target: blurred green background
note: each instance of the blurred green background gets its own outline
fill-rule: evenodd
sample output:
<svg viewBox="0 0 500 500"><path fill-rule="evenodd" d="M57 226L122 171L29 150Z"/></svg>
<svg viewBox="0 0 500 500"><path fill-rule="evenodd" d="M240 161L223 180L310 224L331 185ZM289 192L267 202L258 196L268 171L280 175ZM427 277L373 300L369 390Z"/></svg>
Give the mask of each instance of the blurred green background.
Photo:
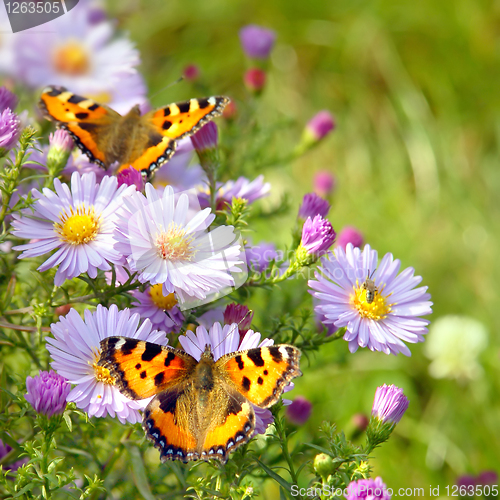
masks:
<svg viewBox="0 0 500 500"><path fill-rule="evenodd" d="M264 203L275 207L285 190L291 193L292 214L259 223L260 237L287 245L300 197L312 189L312 175L319 170L330 170L338 181L329 218L336 229L354 224L381 256L390 251L406 266L413 266L431 292L434 305L433 320L448 314L468 315L486 324L490 340L479 360L484 370L474 379L435 379L429 375L424 343L411 347L413 357L393 356L361 350L351 356L344 341L324 346L297 381L294 394L302 394L314 402L312 417L295 439L310 441L324 418L350 433L353 413L369 412L375 388L382 383L394 383L404 388L411 406L389 442L374 452L374 475L381 475L389 487L423 487L454 484L459 475L497 468L500 446L500 396L498 318L500 275L496 252L499 248L500 196L499 144L500 134L500 2L483 0L362 1L358 0L315 1L279 0L248 2L229 0L114 0L107 3L120 28L129 32L142 55L142 68L155 106L208 93L231 95L242 113L252 106L261 133L272 132L270 146L278 154L293 149L307 120L320 109L328 109L336 116L337 128L321 145L297 161L266 169L263 158L239 156L241 163L229 165L236 176L243 172L252 177L263 171L274 192ZM278 37L268 68L268 84L261 98L250 103L241 78L248 65L240 46L237 31L250 22L276 30ZM272 294L255 298L256 324L265 332L267 313L284 313L279 307L290 303ZM200 66L203 75L198 83L182 83L165 89L191 62ZM249 137L247 147L251 150L256 136Z"/></svg>

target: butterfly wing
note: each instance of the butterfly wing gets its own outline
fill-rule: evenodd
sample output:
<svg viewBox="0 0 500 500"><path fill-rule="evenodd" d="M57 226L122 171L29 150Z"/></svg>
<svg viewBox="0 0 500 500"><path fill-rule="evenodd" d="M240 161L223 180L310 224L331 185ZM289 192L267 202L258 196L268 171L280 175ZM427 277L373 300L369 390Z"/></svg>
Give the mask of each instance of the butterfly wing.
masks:
<svg viewBox="0 0 500 500"><path fill-rule="evenodd" d="M207 98L193 99L183 102L171 104L163 108L147 113L144 117L149 120L161 134L175 140L184 138L193 134L209 121L215 117L221 115L224 108L229 102L228 97L217 96Z"/></svg>
<svg viewBox="0 0 500 500"><path fill-rule="evenodd" d="M58 128L64 129L70 134L81 151L89 157L90 161L94 162L104 168L108 168L112 162L108 157L106 145L112 135L117 122L121 119L120 115L109 107L99 104L92 100L72 93L63 87L57 86L50 86L43 90L39 103L39 107L46 118L55 122Z"/></svg>
<svg viewBox="0 0 500 500"><path fill-rule="evenodd" d="M183 351L169 347L126 337L109 337L101 341L101 355L98 365L108 369L111 376L115 378L117 387L124 395L134 400L147 398L173 387L182 382L191 375L197 362L193 357Z"/></svg>
<svg viewBox="0 0 500 500"><path fill-rule="evenodd" d="M274 346L256 348L228 354L220 358L216 363L216 367L222 371L227 383L236 389L252 403L262 408L266 408L277 402L287 384L294 378L301 375L299 367L300 350L293 346L283 344Z"/></svg>

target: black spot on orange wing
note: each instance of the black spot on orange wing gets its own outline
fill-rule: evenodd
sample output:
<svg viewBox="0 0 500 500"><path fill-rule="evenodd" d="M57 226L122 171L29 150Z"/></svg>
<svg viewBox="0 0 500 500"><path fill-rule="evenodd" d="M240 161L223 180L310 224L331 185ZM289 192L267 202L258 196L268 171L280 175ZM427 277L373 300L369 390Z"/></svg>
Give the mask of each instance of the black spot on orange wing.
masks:
<svg viewBox="0 0 500 500"><path fill-rule="evenodd" d="M88 118L89 114L90 113L84 112L78 112L80 113L75 113L75 117L80 120L84 120Z"/></svg>
<svg viewBox="0 0 500 500"><path fill-rule="evenodd" d="M241 355L239 355L234 358L237 364L239 369L242 370L244 369L244 363L242 359Z"/></svg>
<svg viewBox="0 0 500 500"><path fill-rule="evenodd" d="M145 379L147 377L147 373L145 370L141 372L140 375L141 379Z"/></svg>
<svg viewBox="0 0 500 500"><path fill-rule="evenodd" d="M273 346L269 347L269 353L270 353L272 357L274 362L279 363L282 361L283 357L281 352L280 351L278 346Z"/></svg>
<svg viewBox="0 0 500 500"><path fill-rule="evenodd" d="M135 367L137 370L141 369L142 366L141 363L137 363L135 366Z"/></svg>
<svg viewBox="0 0 500 500"><path fill-rule="evenodd" d="M141 357L142 360L148 362L152 361L152 360L162 352L162 348L161 345L156 344L152 343L146 343L146 348L143 353Z"/></svg>
<svg viewBox="0 0 500 500"><path fill-rule="evenodd" d="M125 356L129 356L134 351L137 346L139 342L140 341L136 339L132 339L128 338L125 342L120 348L121 354Z"/></svg>
<svg viewBox="0 0 500 500"><path fill-rule="evenodd" d="M161 385L162 384L165 377L165 376L164 372L160 372L154 376L154 382L157 387Z"/></svg>
<svg viewBox="0 0 500 500"><path fill-rule="evenodd" d="M188 101L184 101L186 102L177 103L178 108L181 113L188 113L190 109L190 102Z"/></svg>
<svg viewBox="0 0 500 500"><path fill-rule="evenodd" d="M253 349L249 350L247 354L248 356L254 364L255 366L260 367L264 366L264 360L262 357L260 348L255 348L257 349Z"/></svg>
<svg viewBox="0 0 500 500"><path fill-rule="evenodd" d="M260 386L261 385L263 384L263 380L262 377L259 376L257 380L257 382Z"/></svg>
<svg viewBox="0 0 500 500"><path fill-rule="evenodd" d="M68 102L73 104L77 104L81 102L86 100L86 98L78 95L72 95L68 100Z"/></svg>
<svg viewBox="0 0 500 500"><path fill-rule="evenodd" d="M243 388L247 391L249 391L251 386L251 382L250 379L245 376L242 379L242 384Z"/></svg>

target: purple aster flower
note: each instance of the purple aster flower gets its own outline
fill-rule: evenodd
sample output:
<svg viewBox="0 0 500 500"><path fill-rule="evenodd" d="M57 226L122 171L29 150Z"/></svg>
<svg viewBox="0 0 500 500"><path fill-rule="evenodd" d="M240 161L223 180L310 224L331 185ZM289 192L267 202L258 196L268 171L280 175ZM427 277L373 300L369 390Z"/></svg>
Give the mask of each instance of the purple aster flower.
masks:
<svg viewBox="0 0 500 500"><path fill-rule="evenodd" d="M122 207L118 214L119 222L115 236L118 242L115 246L115 250L126 257L130 271L139 272L138 280L143 283L148 282L152 285L162 283L164 296L175 292L180 303L185 305L189 298L205 299L209 296L235 284L232 273L242 273L240 254L241 250L231 226L219 226L209 233L205 230L215 218L210 209L198 211L190 208L189 196L185 193L175 196L172 188L167 185L161 197L149 182L145 188L146 195L136 191L129 196L123 198Z"/></svg>
<svg viewBox="0 0 500 500"><path fill-rule="evenodd" d="M322 217L321 215L316 215L314 218L308 217L303 226L301 242L296 254L299 254L301 249L306 251L307 255L311 255L317 258L326 253L335 241L336 234L330 222Z"/></svg>
<svg viewBox="0 0 500 500"><path fill-rule="evenodd" d="M216 322L224 324L224 307L220 306L209 310L197 318L197 323L202 326L208 330L210 329L212 325Z"/></svg>
<svg viewBox="0 0 500 500"><path fill-rule="evenodd" d="M17 144L21 131L21 123L16 113L12 112L10 108L6 108L0 115L0 155L4 156L8 150L12 149Z"/></svg>
<svg viewBox="0 0 500 500"><path fill-rule="evenodd" d="M145 320L139 328L139 314L131 314L129 309L119 310L115 304L108 309L98 304L96 312L85 311L83 320L74 308L64 317L60 317L58 322L51 325L52 337L46 337L47 347L52 359L51 367L75 386L67 396L67 401L75 402L77 407L87 412L89 416L104 417L109 414L112 418L116 416L121 422L137 423L143 420L138 410L143 410L152 398L134 401L121 394L115 385L115 381L107 369L97 365L100 355L100 341L111 336L124 336L164 345L169 343L164 331L152 330L151 321Z"/></svg>
<svg viewBox="0 0 500 500"><path fill-rule="evenodd" d="M277 260L279 256L274 243L261 242L257 245L252 246L246 248L246 256L248 264L253 270L255 272L262 272L266 270L269 266L270 262Z"/></svg>
<svg viewBox="0 0 500 500"><path fill-rule="evenodd" d="M338 329L334 324L327 322L325 322L327 318L326 317L325 315L315 310L315 319L318 330L318 331L322 332L326 326L327 330L327 331L326 335L329 336L333 335ZM314 303L318 303L318 301L314 300L313 301Z"/></svg>
<svg viewBox="0 0 500 500"><path fill-rule="evenodd" d="M249 204L268 195L270 191L271 187L269 183L264 183L264 177L261 175L251 181L244 177L240 177L237 181L229 181L224 184L218 186L216 194L216 206L217 210L221 210L225 208L226 203L231 204L232 198L239 198L246 199ZM202 208L209 207L209 194L204 186L199 188L200 191L198 197Z"/></svg>
<svg viewBox="0 0 500 500"><path fill-rule="evenodd" d="M40 370L39 375L34 377L28 376L26 380L26 387L28 392L24 397L33 407L37 413L46 415L49 417L63 413L66 407L66 399L72 387L65 378L51 370L48 372Z"/></svg>
<svg viewBox="0 0 500 500"><path fill-rule="evenodd" d="M466 488L470 486L475 486L476 484L476 477L472 475L463 475L459 477L458 477L456 481L457 486L460 487L464 487Z"/></svg>
<svg viewBox="0 0 500 500"><path fill-rule="evenodd" d="M66 131L62 129L58 129L53 133L49 133L49 139L50 147L63 151L68 153L72 151L74 147L74 142L70 135Z"/></svg>
<svg viewBox="0 0 500 500"><path fill-rule="evenodd" d="M305 424L310 417L312 409L312 403L302 396L299 396L293 400L286 410L286 416L290 422L296 425L301 425Z"/></svg>
<svg viewBox="0 0 500 500"><path fill-rule="evenodd" d="M361 247L363 243L363 236L359 230L354 227L350 226L345 226L340 232L337 239L336 245L344 249L344 251L349 243L354 247Z"/></svg>
<svg viewBox="0 0 500 500"><path fill-rule="evenodd" d="M423 280L420 276L414 276L414 268L408 268L398 275L401 263L390 254L386 254L379 265L377 252L366 245L363 251L348 244L345 251L339 246L321 261L320 273L315 273L316 280L310 280L309 285L313 290L312 295L320 301L315 310L325 315L326 321L347 329L343 339L349 342L349 351L354 352L360 347L366 347L373 350L396 354L400 352L410 357L411 353L403 341L414 343L423 341L429 321L418 317L432 313L430 295L426 293L427 287L414 288ZM365 279L372 273L370 286ZM368 288L373 288L371 297L367 296Z"/></svg>
<svg viewBox="0 0 500 500"><path fill-rule="evenodd" d="M218 131L217 126L212 120L201 127L195 134L191 136L191 140L195 149L198 153L202 153L208 150L213 150L217 148L218 138Z"/></svg>
<svg viewBox="0 0 500 500"><path fill-rule="evenodd" d="M324 110L319 112L308 122L306 126L305 133L313 142L318 142L329 134L335 127L335 123L333 117L329 111Z"/></svg>
<svg viewBox="0 0 500 500"><path fill-rule="evenodd" d="M326 197L330 196L335 188L336 182L335 177L330 172L326 171L318 171L314 176L314 180L313 182L314 186L314 190L319 196Z"/></svg>
<svg viewBox="0 0 500 500"><path fill-rule="evenodd" d="M80 2L77 8L71 10L63 16L51 21L50 32L40 30L36 28L24 31L16 35L14 42L14 76L30 87L37 88L48 84L61 85L78 94L94 98L99 102L109 104L113 100L102 99L106 94L111 95L124 86L128 86L127 77L136 73L135 67L140 63L139 54L127 38L114 38L114 29L112 23L108 22L95 23L91 21L92 6L87 2ZM116 107L117 102L112 105L119 112L123 111ZM134 104L140 103L136 98Z"/></svg>
<svg viewBox="0 0 500 500"><path fill-rule="evenodd" d="M250 327L254 315L253 311L250 311L248 307L244 305L233 303L229 303L226 307L224 311L224 324L229 325L234 323L238 324L239 331L241 339L246 334Z"/></svg>
<svg viewBox="0 0 500 500"><path fill-rule="evenodd" d="M113 249L116 211L126 193L132 188L118 187L116 177L105 177L100 184L96 184L94 173L81 175L75 172L71 179L71 190L57 179L54 180L55 193L47 188L43 188L43 194L35 189L31 192L36 200L33 213L31 208L22 210L21 215L14 215L13 234L20 238L38 240L13 248L24 252L18 258L38 257L56 249L54 254L37 269L43 271L58 266L54 285L59 286L67 279L71 279L85 272L92 278L97 277L97 269L110 270L110 262L117 264L122 262L122 256Z"/></svg>
<svg viewBox="0 0 500 500"><path fill-rule="evenodd" d="M0 88L0 114L7 109L14 111L17 105L18 99L16 95L4 86Z"/></svg>
<svg viewBox="0 0 500 500"><path fill-rule="evenodd" d="M24 457L12 463L2 464L3 469L7 471L16 472L18 468L24 465L29 459L28 457ZM6 456L12 449L12 447L0 440L0 459Z"/></svg>
<svg viewBox="0 0 500 500"><path fill-rule="evenodd" d="M477 480L477 483L481 485L498 485L498 475L496 471L492 470L488 470L480 473Z"/></svg>
<svg viewBox="0 0 500 500"><path fill-rule="evenodd" d="M138 191L142 191L144 188L144 179L140 171L131 166L127 168L118 172L117 175L118 186L124 185L129 186L134 185Z"/></svg>
<svg viewBox="0 0 500 500"><path fill-rule="evenodd" d="M386 486L379 476L375 480L371 479L361 479L350 483L347 489L346 495L347 500L390 500L391 496L388 492Z"/></svg>
<svg viewBox="0 0 500 500"><path fill-rule="evenodd" d="M409 401L404 394L403 390L393 385L388 386L384 384L384 385L377 388L372 409L372 416L380 420L385 423L388 422L395 424L399 422L409 406Z"/></svg>
<svg viewBox="0 0 500 500"><path fill-rule="evenodd" d="M158 284L147 288L144 293L137 290L130 292L136 300L132 304L132 311L140 314L141 318L146 318L150 320L153 328L163 330L168 333L173 332L179 332L184 320L184 316L178 307L176 296L172 293L165 296L162 292L162 284Z"/></svg>
<svg viewBox="0 0 500 500"><path fill-rule="evenodd" d="M265 71L259 68L250 68L245 72L244 77L244 83L247 89L252 92L257 93L262 91L266 83L267 76Z"/></svg>
<svg viewBox="0 0 500 500"><path fill-rule="evenodd" d="M257 25L247 25L240 30L239 34L242 47L246 55L251 58L263 59L267 59L274 45L276 37L276 33L272 30L267 29Z"/></svg>
<svg viewBox="0 0 500 500"><path fill-rule="evenodd" d="M304 195L302 204L299 209L298 216L303 219L307 219L309 217L314 218L317 214L324 218L328 213L330 209L330 205L328 201L322 198L314 193L308 193Z"/></svg>
<svg viewBox="0 0 500 500"><path fill-rule="evenodd" d="M220 323L216 322L211 326L209 330L203 326L198 326L195 333L188 330L185 336L180 336L179 341L185 351L196 359L199 360L207 344L211 346L215 361L226 354L238 351L242 351L253 348L274 345L273 339L265 339L261 341L261 334L252 330L248 330L246 334L240 342L240 337L237 324L227 325L222 327ZM255 429L255 433L263 434L269 424L274 421L272 414L270 410L257 407L256 405L252 405L256 416ZM286 393L293 388L293 382L285 390ZM289 404L289 401L283 400L284 404Z"/></svg>

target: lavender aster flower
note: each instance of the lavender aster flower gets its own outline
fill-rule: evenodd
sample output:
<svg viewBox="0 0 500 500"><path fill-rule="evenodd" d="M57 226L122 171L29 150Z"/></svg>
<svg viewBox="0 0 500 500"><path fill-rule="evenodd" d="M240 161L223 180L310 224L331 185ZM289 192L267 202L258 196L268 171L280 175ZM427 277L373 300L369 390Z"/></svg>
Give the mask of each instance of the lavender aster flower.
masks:
<svg viewBox="0 0 500 500"><path fill-rule="evenodd" d="M59 129L52 133L49 134L49 139L50 147L59 150L63 151L68 153L72 151L74 147L74 142L70 135L64 129Z"/></svg>
<svg viewBox="0 0 500 500"><path fill-rule="evenodd" d="M317 258L326 253L335 241L336 234L330 222L322 217L321 215L316 215L314 218L308 217L303 226L301 242L297 251L297 256L302 257L303 252L308 256L313 256Z"/></svg>
<svg viewBox="0 0 500 500"><path fill-rule="evenodd" d="M302 396L299 396L293 400L286 410L286 416L290 422L296 425L301 425L305 424L310 417L312 409L312 403Z"/></svg>
<svg viewBox="0 0 500 500"><path fill-rule="evenodd" d="M131 166L117 173L118 186L124 185L129 186L134 185L138 191L142 191L144 187L144 179L141 172Z"/></svg>
<svg viewBox="0 0 500 500"><path fill-rule="evenodd" d="M257 200L268 195L270 191L271 187L269 183L264 183L264 177L261 175L251 181L244 177L240 177L237 181L229 181L222 185L218 186L216 194L216 206L217 210L221 210L225 208L226 203L230 204L233 198L239 198L247 200L248 203L252 203ZM198 197L202 208L209 207L209 194L204 186L199 188L200 190Z"/></svg>
<svg viewBox="0 0 500 500"><path fill-rule="evenodd" d="M158 284L147 288L144 293L137 290L130 292L136 300L132 304L132 311L140 314L141 318L146 318L150 320L153 328L163 330L168 333L173 332L178 332L184 321L184 317L177 305L177 300L172 292L165 296L162 292L162 284Z"/></svg>
<svg viewBox="0 0 500 500"><path fill-rule="evenodd" d="M65 378L51 370L48 372L40 370L39 375L34 377L28 376L26 380L26 387L28 392L24 397L33 407L37 413L46 415L49 417L63 413L66 406L66 399L72 387Z"/></svg>
<svg viewBox="0 0 500 500"><path fill-rule="evenodd" d="M312 139L313 142L318 142L331 132L335 127L335 123L333 117L329 111L325 110L319 112L308 122L305 130L305 134Z"/></svg>
<svg viewBox="0 0 500 500"><path fill-rule="evenodd" d="M116 416L121 422L135 423L143 420L138 410L143 410L152 398L134 401L121 394L115 385L115 381L107 369L97 365L100 355L100 341L111 336L124 336L164 345L168 343L165 332L152 330L151 322L147 320L139 327L140 314L131 314L129 309L119 310L115 304L108 309L98 304L96 312L85 311L83 320L74 308L64 317L60 317L58 322L51 325L52 337L45 337L52 360L51 367L75 385L67 397L67 401L75 402L77 407L87 412L89 416L104 417L109 414L112 418Z"/></svg>
<svg viewBox="0 0 500 500"><path fill-rule="evenodd" d="M21 123L16 113L12 112L10 108L6 108L0 115L0 156L4 156L8 150L12 149L17 143L21 132Z"/></svg>
<svg viewBox="0 0 500 500"><path fill-rule="evenodd" d="M401 263L390 254L386 254L379 265L377 252L366 245L363 251L348 244L345 251L339 247L322 259L320 271L315 273L316 280L310 280L309 285L313 290L312 295L320 301L315 310L328 318L324 321L334 323L338 327L347 327L344 339L349 342L349 351L354 352L360 347L395 354L399 352L409 356L411 352L403 341L414 343L423 341L429 321L418 317L432 313L430 295L426 293L427 287L414 288L423 280L420 276L414 276L414 268L408 268L398 275ZM372 273L373 290L372 297L367 297L366 277Z"/></svg>
<svg viewBox="0 0 500 500"><path fill-rule="evenodd" d="M404 394L403 390L393 385L388 386L384 384L384 385L377 388L372 409L372 416L380 420L385 423L388 422L395 424L399 422L407 409L409 405L409 401Z"/></svg>
<svg viewBox="0 0 500 500"><path fill-rule="evenodd" d="M379 476L375 480L371 479L361 479L350 483L347 489L346 495L347 500L390 500L391 496L388 492L386 486Z"/></svg>
<svg viewBox="0 0 500 500"><path fill-rule="evenodd" d="M338 236L337 242L337 246L341 247L345 250L348 244L351 243L353 247L361 247L363 243L363 236L359 230L354 227L350 226L345 226L340 232Z"/></svg>
<svg viewBox="0 0 500 500"><path fill-rule="evenodd" d="M246 255L247 261L249 265L253 270L257 272L261 272L265 270L269 267L270 262L276 260L279 256L276 250L276 246L272 243L261 242L259 244L246 248Z"/></svg>
<svg viewBox="0 0 500 500"><path fill-rule="evenodd" d="M4 87L0 87L0 113L3 113L7 108L14 112L17 105L18 99L16 95L3 86Z"/></svg>
<svg viewBox="0 0 500 500"><path fill-rule="evenodd" d="M309 217L314 218L317 214L324 218L328 213L330 209L330 205L328 201L322 198L314 193L308 193L304 195L303 201L299 209L298 216L303 219L307 219Z"/></svg>
<svg viewBox="0 0 500 500"><path fill-rule="evenodd" d="M275 32L257 25L247 25L240 30L239 34L242 47L248 57L260 59L267 59L272 49L275 42L276 36Z"/></svg>
<svg viewBox="0 0 500 500"><path fill-rule="evenodd" d="M217 148L218 138L218 131L217 126L212 120L201 127L196 133L191 136L191 140L196 151L200 153L204 152L208 150L212 150Z"/></svg>
<svg viewBox="0 0 500 500"><path fill-rule="evenodd" d="M137 276L140 282L148 282L153 285L162 283L164 296L174 291L182 304L190 297L202 299L222 288L234 286L234 280L231 274L241 272L240 245L235 242L235 237L232 226L219 226L209 233L205 230L215 218L209 209L198 211L190 211L188 195L184 193L176 198L171 187L167 185L161 197L149 182L145 188L146 195L136 191L129 196L123 198L122 209L119 213L119 223L115 236L118 242L115 246L115 250L126 257L130 271L141 273Z"/></svg>
<svg viewBox="0 0 500 500"><path fill-rule="evenodd" d="M57 251L38 268L40 272L59 265L55 278L55 285L59 286L67 279L71 279L85 272L92 278L97 277L97 269L110 270L109 262L117 264L122 263L122 256L113 249L114 240L113 233L115 226L115 213L125 193L125 186L117 187L117 180L113 177L105 177L99 186L95 181L95 175L91 173L82 175L75 172L71 179L71 190L57 179L54 180L55 193L47 188L43 188L43 194L36 189L32 191L35 198L34 212L29 208L22 211L20 216L14 215L13 232L17 237L38 240L14 248L23 251L19 258L38 257L54 250Z"/></svg>
<svg viewBox="0 0 500 500"><path fill-rule="evenodd" d="M240 337L237 324L227 325L222 327L220 323L216 322L209 330L202 326L197 327L196 333L188 330L185 336L180 336L179 341L185 351L199 361L206 345L210 345L214 356L215 361L226 354L258 347L269 346L274 344L273 339L265 339L261 341L261 334L252 330L248 330L246 334L240 342ZM263 434L269 424L274 421L272 414L269 410L252 405L256 416L255 429L255 433ZM285 388L285 393L293 388L293 382ZM289 404L289 401L283 400L284 404Z"/></svg>

